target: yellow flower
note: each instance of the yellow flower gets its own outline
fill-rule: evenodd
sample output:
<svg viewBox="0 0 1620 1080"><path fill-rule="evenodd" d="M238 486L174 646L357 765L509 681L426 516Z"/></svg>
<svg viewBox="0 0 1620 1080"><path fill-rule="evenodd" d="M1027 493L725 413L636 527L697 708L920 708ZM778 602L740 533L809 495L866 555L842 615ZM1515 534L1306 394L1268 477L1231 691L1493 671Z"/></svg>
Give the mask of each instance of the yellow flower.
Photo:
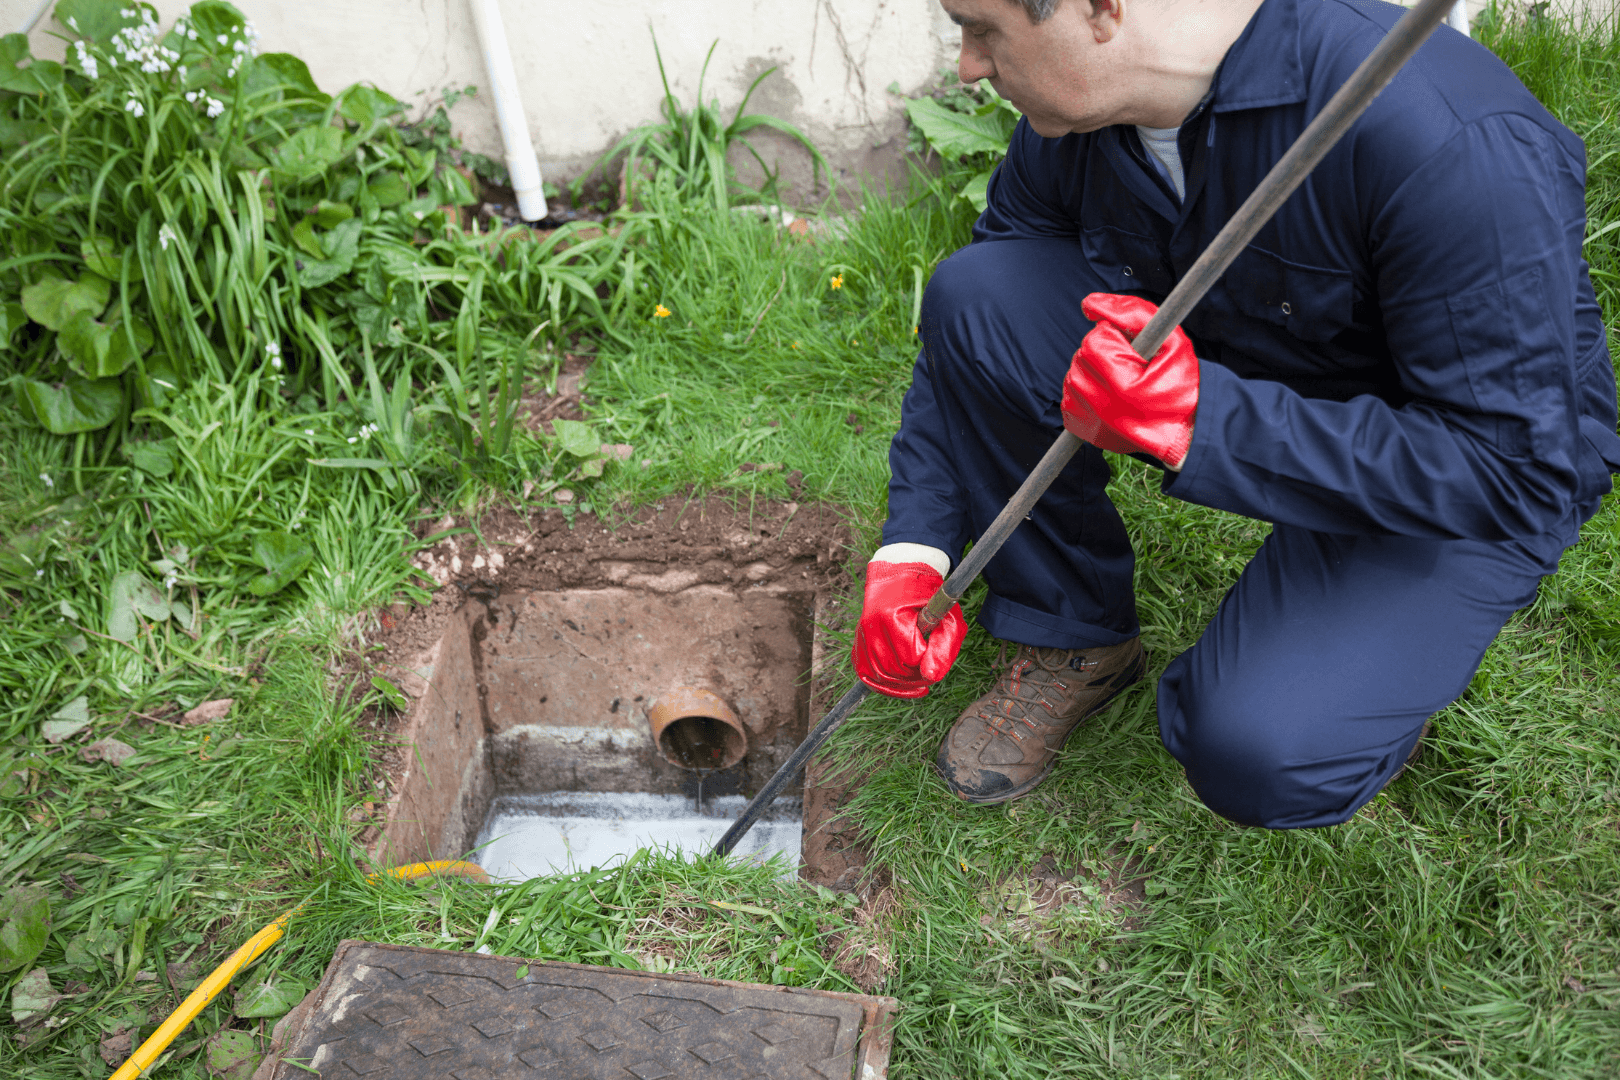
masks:
<svg viewBox="0 0 1620 1080"><path fill-rule="evenodd" d="M800 348L800 341L796 340L791 343L791 348L796 350Z"/></svg>
<svg viewBox="0 0 1620 1080"><path fill-rule="evenodd" d="M843 288L843 274L839 274L832 277L830 283L830 287L835 290Z"/></svg>
<svg viewBox="0 0 1620 1080"><path fill-rule="evenodd" d="M654 316L658 318L668 318L672 313L669 309L660 303L655 307Z"/></svg>

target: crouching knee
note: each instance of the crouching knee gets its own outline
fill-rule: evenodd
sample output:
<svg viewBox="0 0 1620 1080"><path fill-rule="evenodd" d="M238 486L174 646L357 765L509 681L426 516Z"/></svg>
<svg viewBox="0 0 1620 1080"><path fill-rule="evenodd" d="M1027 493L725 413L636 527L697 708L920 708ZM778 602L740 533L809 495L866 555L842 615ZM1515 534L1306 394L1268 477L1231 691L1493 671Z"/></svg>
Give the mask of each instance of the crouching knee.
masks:
<svg viewBox="0 0 1620 1080"><path fill-rule="evenodd" d="M1344 822L1382 786L1367 771L1365 762L1324 753L1317 737L1329 720L1277 705L1262 695L1247 694L1232 685L1164 685L1171 680L1169 672L1160 684L1159 706L1161 737L1167 750L1182 764L1193 789L1211 811L1239 825L1270 828L1322 827Z"/></svg>
<svg viewBox="0 0 1620 1080"><path fill-rule="evenodd" d="M919 332L926 346L936 358L965 357L973 355L972 342L975 328L981 327L984 319L999 311L995 268L983 264L996 261L983 250L995 245L969 245L956 252L937 266L924 291L920 315Z"/></svg>

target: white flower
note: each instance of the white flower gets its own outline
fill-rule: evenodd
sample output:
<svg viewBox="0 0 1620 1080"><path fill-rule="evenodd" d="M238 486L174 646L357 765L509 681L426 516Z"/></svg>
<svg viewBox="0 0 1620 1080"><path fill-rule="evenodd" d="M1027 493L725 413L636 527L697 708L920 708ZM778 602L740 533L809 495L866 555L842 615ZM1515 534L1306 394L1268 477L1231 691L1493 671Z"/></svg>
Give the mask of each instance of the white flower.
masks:
<svg viewBox="0 0 1620 1080"><path fill-rule="evenodd" d="M161 249L166 250L171 241L179 242L179 237L175 230L169 224L165 223L160 229L158 235Z"/></svg>
<svg viewBox="0 0 1620 1080"><path fill-rule="evenodd" d="M48 488L54 488L54 482L48 473L41 472L40 478Z"/></svg>
<svg viewBox="0 0 1620 1080"><path fill-rule="evenodd" d="M189 91L184 95L185 99L188 103L194 103L201 98L205 96L203 91L197 90Z"/></svg>
<svg viewBox="0 0 1620 1080"><path fill-rule="evenodd" d="M224 110L223 102L217 99L212 98L208 98L207 103L206 114L210 119L219 116Z"/></svg>
<svg viewBox="0 0 1620 1080"><path fill-rule="evenodd" d="M351 445L356 444L359 440L355 437L347 437L347 443Z"/></svg>
<svg viewBox="0 0 1620 1080"><path fill-rule="evenodd" d="M44 571L42 568L36 570L36 578L42 578L44 575Z"/></svg>
<svg viewBox="0 0 1620 1080"><path fill-rule="evenodd" d="M227 44L229 39L225 34L219 34L216 39L218 44L223 46Z"/></svg>
<svg viewBox="0 0 1620 1080"><path fill-rule="evenodd" d="M307 436L312 437L316 434L313 429L305 429L303 433Z"/></svg>
<svg viewBox="0 0 1620 1080"><path fill-rule="evenodd" d="M132 113L137 119L143 117L145 113L143 104L136 98L132 96L126 103L125 107L126 111Z"/></svg>
<svg viewBox="0 0 1620 1080"><path fill-rule="evenodd" d="M199 36L196 30L188 27L186 34L189 40L195 41L199 40Z"/></svg>
<svg viewBox="0 0 1620 1080"><path fill-rule="evenodd" d="M80 70L85 76L93 81L99 77L97 60L88 50L82 40L74 43Z"/></svg>
<svg viewBox="0 0 1620 1080"><path fill-rule="evenodd" d="M171 571L163 580L163 587L167 590L172 590L178 581L177 574Z"/></svg>
<svg viewBox="0 0 1620 1080"><path fill-rule="evenodd" d="M282 368L281 348L278 342L271 342L266 345L266 355L272 367L278 370Z"/></svg>

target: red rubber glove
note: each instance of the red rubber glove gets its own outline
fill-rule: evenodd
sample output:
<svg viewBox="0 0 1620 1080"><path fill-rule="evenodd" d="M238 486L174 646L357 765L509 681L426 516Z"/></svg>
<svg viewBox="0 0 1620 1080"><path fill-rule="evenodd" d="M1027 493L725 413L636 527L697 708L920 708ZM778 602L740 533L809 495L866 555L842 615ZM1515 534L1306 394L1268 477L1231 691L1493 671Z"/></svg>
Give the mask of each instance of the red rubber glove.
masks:
<svg viewBox="0 0 1620 1080"><path fill-rule="evenodd" d="M893 698L920 698L926 696L930 685L943 679L956 658L966 634L966 625L958 604L951 607L938 627L925 639L917 625L917 617L944 580L937 570L923 562L868 563L863 608L851 653L858 677L869 687Z"/></svg>
<svg viewBox="0 0 1620 1080"><path fill-rule="evenodd" d="M1174 469L1180 469L1189 449L1198 398L1199 370L1192 343L1178 325L1150 362L1139 357L1129 344L1158 310L1155 304L1142 298L1094 292L1082 301L1082 312L1096 324L1076 353L1065 381L1061 408L1066 430L1101 449L1124 453L1147 452Z"/></svg>

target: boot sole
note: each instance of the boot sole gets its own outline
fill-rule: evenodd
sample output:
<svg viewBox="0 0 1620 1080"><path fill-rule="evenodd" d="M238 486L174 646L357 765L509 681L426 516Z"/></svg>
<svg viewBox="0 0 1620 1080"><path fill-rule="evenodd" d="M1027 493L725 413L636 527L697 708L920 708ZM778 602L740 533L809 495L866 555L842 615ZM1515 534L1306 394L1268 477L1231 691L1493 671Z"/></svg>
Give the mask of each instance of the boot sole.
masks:
<svg viewBox="0 0 1620 1080"><path fill-rule="evenodd" d="M950 792L961 800L974 805L995 805L1015 800L1026 795L1046 779L1055 769L1056 764L1067 742L1084 724L1087 719L1102 712L1116 699L1142 680L1146 672L1146 656L1132 679L1116 690L1083 715L1063 738L1048 765L1038 776L1013 789L990 796L973 796L956 789L935 764L935 770Z"/></svg>

